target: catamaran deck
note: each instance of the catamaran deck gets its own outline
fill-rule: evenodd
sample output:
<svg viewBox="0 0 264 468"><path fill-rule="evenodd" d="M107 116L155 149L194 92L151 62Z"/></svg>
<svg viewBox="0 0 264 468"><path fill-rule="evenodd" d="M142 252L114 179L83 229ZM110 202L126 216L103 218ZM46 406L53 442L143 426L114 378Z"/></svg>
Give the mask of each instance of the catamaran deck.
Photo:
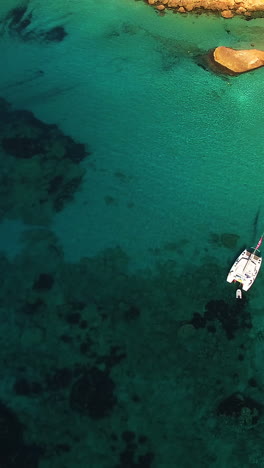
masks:
<svg viewBox="0 0 264 468"><path fill-rule="evenodd" d="M256 255L245 249L240 255L235 262L232 267L227 277L227 281L231 283L231 282L236 281L242 284L242 289L246 291L250 288L256 278L260 268L262 260L260 256Z"/></svg>

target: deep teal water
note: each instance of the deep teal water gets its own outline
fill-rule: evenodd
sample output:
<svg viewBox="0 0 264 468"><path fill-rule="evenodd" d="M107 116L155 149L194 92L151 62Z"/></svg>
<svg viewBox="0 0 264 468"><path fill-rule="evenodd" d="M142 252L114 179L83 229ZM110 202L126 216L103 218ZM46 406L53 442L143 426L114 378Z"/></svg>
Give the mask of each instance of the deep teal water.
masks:
<svg viewBox="0 0 264 468"><path fill-rule="evenodd" d="M1 58L0 95L16 109L28 110L46 124L56 124L62 132L89 148L90 154L80 164L85 174L80 188L60 212L53 213L51 223L25 223L19 215L3 217L0 233L1 248L8 258L2 257L5 281L1 295L3 306L3 345L9 361L5 382L0 389L0 398L29 424L27 444L34 442L46 450L39 463L27 462L26 467L153 468L229 468L262 466L263 384L263 278L261 274L240 310L234 302L234 290L225 280L230 265L243 246L255 244L264 228L263 163L264 159L263 136L264 113L263 98L263 69L235 77L216 75L198 65L197 56L219 45L241 48L264 48L264 19L247 21L237 17L229 21L213 16L181 16L168 12L162 17L143 2L128 0L73 1L31 0L26 4L34 17L26 31L32 34L29 41L1 21L0 50ZM102 400L98 419L87 412L84 386L105 394L111 411L105 415ZM62 24L68 34L61 42L40 40L41 32ZM85 375L92 366L110 375L115 383L117 404L111 397L112 383L104 380L100 388L95 371ZM21 377L40 383L42 391L36 392L27 386L27 395L14 392ZM14 0L0 5L1 18L18 3ZM231 396L224 408L219 402ZM219 301L206 308L210 300ZM18 365L10 364L14 355ZM2 468L17 468L8 464Z"/></svg>

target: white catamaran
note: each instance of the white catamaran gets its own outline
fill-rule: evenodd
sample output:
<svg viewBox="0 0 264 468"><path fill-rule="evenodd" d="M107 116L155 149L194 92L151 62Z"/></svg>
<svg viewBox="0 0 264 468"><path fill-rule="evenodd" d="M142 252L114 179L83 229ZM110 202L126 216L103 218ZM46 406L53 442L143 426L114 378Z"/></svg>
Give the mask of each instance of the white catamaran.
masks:
<svg viewBox="0 0 264 468"><path fill-rule="evenodd" d="M227 278L227 282L231 283L236 282L240 283L240 287L246 292L251 287L255 280L261 267L262 259L259 249L263 241L264 233L263 233L260 238L255 248L246 249L241 253L232 266L228 274ZM241 289L236 290L236 297L242 299L242 294Z"/></svg>

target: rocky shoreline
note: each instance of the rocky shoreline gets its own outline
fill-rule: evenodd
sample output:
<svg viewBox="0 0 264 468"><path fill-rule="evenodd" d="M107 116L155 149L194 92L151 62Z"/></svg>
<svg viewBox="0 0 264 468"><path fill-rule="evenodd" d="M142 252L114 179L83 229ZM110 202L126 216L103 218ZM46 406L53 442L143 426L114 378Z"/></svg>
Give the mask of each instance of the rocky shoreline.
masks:
<svg viewBox="0 0 264 468"><path fill-rule="evenodd" d="M176 12L183 13L196 12L200 13L204 11L213 12L219 14L225 18L231 18L237 15L248 17L248 19L258 17L264 17L264 4L263 0L242 0L244 1L236 0L146 0L148 4L153 6L157 10L161 12L166 9L172 9Z"/></svg>

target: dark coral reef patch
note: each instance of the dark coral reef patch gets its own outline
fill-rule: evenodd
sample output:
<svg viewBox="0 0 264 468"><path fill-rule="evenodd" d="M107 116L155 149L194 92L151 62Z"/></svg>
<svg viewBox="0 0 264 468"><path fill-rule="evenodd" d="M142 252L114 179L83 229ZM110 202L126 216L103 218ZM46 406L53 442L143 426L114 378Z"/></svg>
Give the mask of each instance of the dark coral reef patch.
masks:
<svg viewBox="0 0 264 468"><path fill-rule="evenodd" d="M93 367L85 372L74 384L71 390L70 397L70 405L72 409L81 413L89 416L93 419L101 419L111 412L116 402L114 391L115 386L113 381L107 372L101 370L95 367Z"/></svg>
<svg viewBox="0 0 264 468"><path fill-rule="evenodd" d="M34 16L33 11L29 7L25 5L21 5L9 10L5 17L0 24L1 32L10 34L16 36L25 41L52 42L59 42L63 41L68 34L65 29L63 25L58 25L46 30L47 29L40 29L34 26Z"/></svg>
<svg viewBox="0 0 264 468"><path fill-rule="evenodd" d="M41 455L42 451L39 447L32 445L32 446L24 444L23 435L23 427L16 414L4 404L0 401L0 448L1 446L0 455L0 464L2 468L37 468L40 455Z"/></svg>
<svg viewBox="0 0 264 468"><path fill-rule="evenodd" d="M67 36L67 32L65 30L63 26L55 26L43 34L43 38L47 41L60 42Z"/></svg>
<svg viewBox="0 0 264 468"><path fill-rule="evenodd" d="M219 404L217 408L217 414L226 416L235 420L237 419L241 425L251 426L257 423L260 417L263 410L262 404L247 396L240 393L235 393L222 400Z"/></svg>
<svg viewBox="0 0 264 468"><path fill-rule="evenodd" d="M66 202L72 200L81 183L85 171L79 164L88 154L84 144L76 142L68 136L63 134L56 125L49 125L42 122L34 116L31 112L22 110L12 110L6 101L1 98L0 105L1 128L0 133L0 154L2 170L0 178L0 219L4 217L21 219L25 222L33 224L46 224L50 222L53 212L62 210Z"/></svg>
<svg viewBox="0 0 264 468"><path fill-rule="evenodd" d="M224 300L220 299L218 300L212 300L206 303L204 316L197 312L194 313L190 323L197 329L207 327L208 332L215 333L216 329L216 324L219 323L225 332L228 339L234 339L237 332L242 329L250 329L252 326L250 314L245 306L246 304L245 299L239 302L231 305L227 303Z"/></svg>
<svg viewBox="0 0 264 468"><path fill-rule="evenodd" d="M234 233L220 233L222 234L215 233L211 233L210 237L210 241L211 243L216 245L219 247L224 247L228 249L233 250L237 247L237 243L240 237L240 236Z"/></svg>
<svg viewBox="0 0 264 468"><path fill-rule="evenodd" d="M67 263L55 235L45 228L25 232L23 251L13 260L0 256L2 279L0 291L1 312L0 357L1 373L0 400L13 413L0 413L0 445L7 447L0 457L0 468L74 467L77 461L79 466L96 466L104 468L153 468L157 466L189 466L189 452L194 453L197 467L215 466L215 435L228 443L232 440L232 454L225 466L251 466L252 448L262 457L263 409L263 329L256 329L253 318L253 306L248 307L250 299L236 303L226 299L224 281L216 283L215 278L223 277L224 266L210 262L192 266L190 285L190 268L180 272L175 261L158 262L155 268L144 271L131 271L129 257L121 248L109 248L91 258L82 258L78 263ZM19 463L8 465L11 449ZM248 437L248 428L254 437Z"/></svg>

